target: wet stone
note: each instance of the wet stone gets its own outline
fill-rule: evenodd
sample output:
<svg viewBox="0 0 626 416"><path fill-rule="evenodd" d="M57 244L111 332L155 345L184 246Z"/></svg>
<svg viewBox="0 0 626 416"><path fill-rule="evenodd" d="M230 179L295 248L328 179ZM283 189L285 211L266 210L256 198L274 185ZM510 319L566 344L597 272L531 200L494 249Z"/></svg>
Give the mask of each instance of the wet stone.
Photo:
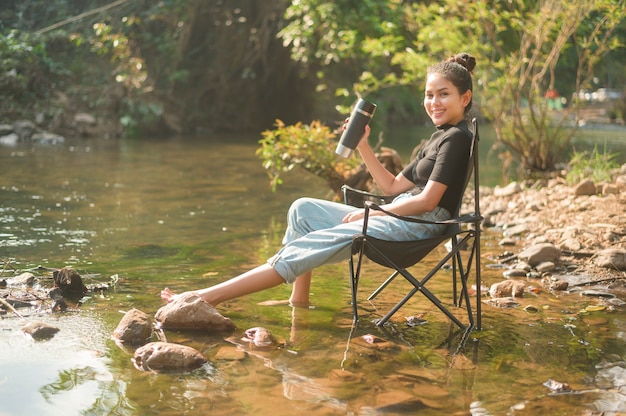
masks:
<svg viewBox="0 0 626 416"><path fill-rule="evenodd" d="M485 303L489 304L496 307L503 308L514 308L519 306L519 303L516 302L514 298L510 297L505 297L501 298L495 298L488 300L485 301Z"/></svg>
<svg viewBox="0 0 626 416"><path fill-rule="evenodd" d="M527 271L526 271L522 269L508 269L503 272L503 277L509 278L520 277L526 277Z"/></svg>
<svg viewBox="0 0 626 416"><path fill-rule="evenodd" d="M489 292L492 298L515 297L522 297L524 292L524 283L519 281L511 280L507 280L501 282L495 283L490 287Z"/></svg>
<svg viewBox="0 0 626 416"><path fill-rule="evenodd" d="M273 335L266 328L260 327L256 327L245 330L245 335L241 340L248 342L252 346L259 348L266 348L276 344L276 341Z"/></svg>
<svg viewBox="0 0 626 416"><path fill-rule="evenodd" d="M59 288L63 297L75 302L81 299L88 291L87 287L84 284L82 278L78 272L71 268L62 268L53 272L53 278L55 287Z"/></svg>
<svg viewBox="0 0 626 416"><path fill-rule="evenodd" d="M221 332L234 330L235 326L231 320L223 316L212 306L197 295L192 293L188 293L176 297L173 301L162 307L156 312L155 319L159 327L163 329L172 330L200 330L212 332Z"/></svg>
<svg viewBox="0 0 626 416"><path fill-rule="evenodd" d="M535 266L541 263L550 261L551 262L558 262L561 253L559 248L550 243L539 243L541 244L536 244L524 250L518 254L519 259L525 261L532 266Z"/></svg>
<svg viewBox="0 0 626 416"><path fill-rule="evenodd" d="M36 280L36 276L32 273L26 272L14 277L7 280L7 286L32 286Z"/></svg>
<svg viewBox="0 0 626 416"><path fill-rule="evenodd" d="M394 343L372 334L367 334L353 339L354 345L373 349L382 350L392 350L397 348L398 346Z"/></svg>
<svg viewBox="0 0 626 416"><path fill-rule="evenodd" d="M34 321L25 325L22 330L25 334L30 335L33 339L38 340L43 340L52 338L58 331L59 333L59 328L41 321Z"/></svg>
<svg viewBox="0 0 626 416"><path fill-rule="evenodd" d="M199 368L207 362L206 358L198 351L191 347L173 343L161 342L151 342L137 349L134 354L132 361L136 368L143 371L168 372L191 371Z"/></svg>
<svg viewBox="0 0 626 416"><path fill-rule="evenodd" d="M141 345L148 341L152 334L152 323L150 318L146 313L135 308L127 311L113 333L113 338L114 338L124 343L135 345Z"/></svg>
<svg viewBox="0 0 626 416"><path fill-rule="evenodd" d="M551 290L556 290L563 291L568 289L569 285L570 284L566 281L562 280L557 280L553 282L549 286Z"/></svg>

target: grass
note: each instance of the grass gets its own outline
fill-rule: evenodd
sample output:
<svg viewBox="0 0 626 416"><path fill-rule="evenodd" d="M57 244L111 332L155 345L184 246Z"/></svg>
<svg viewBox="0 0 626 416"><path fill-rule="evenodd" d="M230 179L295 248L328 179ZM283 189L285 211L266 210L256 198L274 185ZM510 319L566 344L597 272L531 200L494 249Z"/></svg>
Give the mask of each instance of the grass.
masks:
<svg viewBox="0 0 626 416"><path fill-rule="evenodd" d="M615 159L619 155L616 153L607 153L606 146L601 154L596 145L592 152L585 151L581 152L574 151L573 155L568 164L568 171L566 175L566 179L569 184L575 184L584 179L590 179L596 182L611 181L614 170L620 166Z"/></svg>

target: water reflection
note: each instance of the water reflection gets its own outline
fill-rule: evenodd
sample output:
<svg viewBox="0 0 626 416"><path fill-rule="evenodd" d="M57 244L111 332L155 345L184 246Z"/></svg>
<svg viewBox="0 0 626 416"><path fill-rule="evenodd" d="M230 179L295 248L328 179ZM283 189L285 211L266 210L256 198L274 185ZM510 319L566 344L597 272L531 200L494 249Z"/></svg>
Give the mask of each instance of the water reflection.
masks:
<svg viewBox="0 0 626 416"><path fill-rule="evenodd" d="M578 414L589 408L609 410L621 396L614 388L620 381L626 330L624 312L617 310L581 315L579 295L541 293L518 300L524 305L534 303L540 312L532 314L519 309L503 310L484 305L484 330L465 337L434 308L421 301L409 302L395 326L380 331L372 322L395 301L382 295L373 303L360 303L362 321L353 329L347 265L324 266L317 271L312 288L312 307L308 309L262 305L264 301L288 299L290 288L286 286L221 304L219 310L238 324L235 333L223 335L167 333L168 340L192 346L207 356L211 365L188 374L153 374L136 371L130 360L132 351L120 349L108 338L127 309L136 307L152 315L161 305L157 295L164 285L179 291L218 283L266 260L280 245L288 203L302 195L327 197L327 189L317 179L298 173L277 194L269 191L267 176L254 156L255 140L217 137L200 139L141 141L78 141L65 146L0 148L0 258L19 270L40 265L53 268L71 264L83 274L120 277L117 287L85 299L80 312L50 315L42 311L26 318L50 320L62 330L49 342L30 342L21 335L23 320L6 314L0 323L0 414L22 415L86 414L143 415L147 414L286 415L306 413L320 415L393 415L408 414L441 415L495 415ZM265 351L250 350L236 342L246 329L262 325L284 341L282 347ZM550 379L568 383L581 394L552 395L543 383ZM369 265L360 287L365 293L376 288L376 265ZM485 265L497 250L497 235L484 234ZM402 315L423 314L427 323L413 328L401 323ZM432 280L434 290L448 291L449 275L443 272ZM499 280L502 272L486 268L483 275L486 285ZM371 344L363 340L377 335L384 342Z"/></svg>

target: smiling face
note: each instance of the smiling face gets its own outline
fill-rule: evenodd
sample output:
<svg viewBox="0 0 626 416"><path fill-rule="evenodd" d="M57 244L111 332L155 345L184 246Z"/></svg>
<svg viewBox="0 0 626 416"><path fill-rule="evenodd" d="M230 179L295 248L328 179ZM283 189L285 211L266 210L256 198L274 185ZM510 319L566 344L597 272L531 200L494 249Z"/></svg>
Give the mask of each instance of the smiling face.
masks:
<svg viewBox="0 0 626 416"><path fill-rule="evenodd" d="M437 127L446 124L456 125L464 119L465 109L471 98L471 91L467 91L461 95L453 83L437 72L428 75L426 85L424 103L425 108L430 118Z"/></svg>

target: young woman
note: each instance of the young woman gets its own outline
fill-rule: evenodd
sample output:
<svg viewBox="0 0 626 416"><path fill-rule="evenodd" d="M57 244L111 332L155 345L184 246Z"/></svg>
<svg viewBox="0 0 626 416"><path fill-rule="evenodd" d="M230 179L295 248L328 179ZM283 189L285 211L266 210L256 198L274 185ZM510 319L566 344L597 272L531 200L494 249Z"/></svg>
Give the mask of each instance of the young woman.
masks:
<svg viewBox="0 0 626 416"><path fill-rule="evenodd" d="M368 126L357 148L370 173L382 191L388 195L399 195L390 203L383 206L385 210L403 216L413 216L432 221L440 221L450 218L462 197L471 144L471 135L465 118L472 105L472 72L475 66L475 58L463 52L429 68L426 82L424 104L427 113L437 128L426 145L422 148L415 159L394 177L378 160L368 142L370 130ZM289 209L287 229L283 241L284 246L264 264L222 283L193 292L213 306L227 300L273 287L283 283L293 283L290 304L298 306L308 306L312 270L321 265L349 259L353 235L361 233L364 210L334 202L309 198L302 198L295 201ZM401 241L425 238L441 233L446 226L418 224L399 220L378 211L371 211L368 226L368 236ZM161 298L169 303L177 296L166 287L161 293Z"/></svg>

